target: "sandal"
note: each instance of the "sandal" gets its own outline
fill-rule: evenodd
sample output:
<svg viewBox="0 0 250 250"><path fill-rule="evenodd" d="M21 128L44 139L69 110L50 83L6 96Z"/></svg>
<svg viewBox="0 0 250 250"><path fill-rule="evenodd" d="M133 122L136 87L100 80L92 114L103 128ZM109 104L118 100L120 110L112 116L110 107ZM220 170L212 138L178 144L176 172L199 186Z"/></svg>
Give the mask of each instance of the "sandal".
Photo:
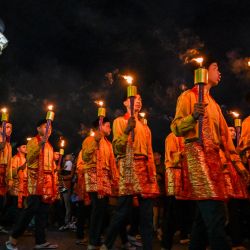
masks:
<svg viewBox="0 0 250 250"><path fill-rule="evenodd" d="M35 245L34 249L57 249L58 247L58 245L56 244L52 244L48 242L42 244L36 245Z"/></svg>

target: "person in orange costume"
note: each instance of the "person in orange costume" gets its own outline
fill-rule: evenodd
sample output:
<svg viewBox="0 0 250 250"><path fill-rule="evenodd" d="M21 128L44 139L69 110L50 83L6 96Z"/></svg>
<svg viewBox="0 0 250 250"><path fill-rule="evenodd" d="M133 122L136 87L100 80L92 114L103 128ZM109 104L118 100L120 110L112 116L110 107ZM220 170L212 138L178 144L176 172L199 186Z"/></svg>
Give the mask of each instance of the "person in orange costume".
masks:
<svg viewBox="0 0 250 250"><path fill-rule="evenodd" d="M76 244L79 245L84 245L87 243L87 239L84 236L84 226L88 213L89 215L88 210L90 206L90 200L89 195L86 191L86 189L84 177L84 163L82 157L82 149L78 154L76 166L77 182L74 187L74 193L76 193L77 197L78 197L76 213L77 213L77 222L76 227L77 225L76 236L77 237Z"/></svg>
<svg viewBox="0 0 250 250"><path fill-rule="evenodd" d="M229 134L227 125L219 106L211 96L209 92L212 87L218 85L221 77L217 62L214 60L207 63L208 75L208 84L205 85L204 94L204 103L198 103L198 86L186 91L178 98L175 117L171 125L171 129L175 135L184 137L185 141L185 151L187 158L188 172L192 193L190 198L197 201L197 206L198 210L191 235L190 250L201 250L206 249L207 239L212 250L229 250L230 247L227 241L224 227L226 218L224 208L224 202L228 197L226 191L225 182L219 152L220 147L227 148L230 154L230 158L233 162L238 172L248 181L249 176L241 162L239 155L237 154L230 135ZM198 126L198 120L201 115L203 117L202 126L202 145L197 138ZM224 140L221 140L222 136L224 136Z"/></svg>
<svg viewBox="0 0 250 250"><path fill-rule="evenodd" d="M184 137L176 137L172 132L166 137L165 144L165 165L166 169L165 178L166 195L164 205L163 233L162 240L161 244L163 249L171 249L173 244L173 240L174 234L178 228L177 229L177 225L179 225L180 233L180 243L185 244L189 242L188 234L190 233L192 223L193 215L193 202L188 200L188 196L190 192L188 189L188 180L186 172L187 164L184 148Z"/></svg>
<svg viewBox="0 0 250 250"><path fill-rule="evenodd" d="M1 123L0 130L0 215L2 216L5 204L6 194L8 190L12 185L12 175L11 168L12 148L10 142L10 137L12 133L12 125L9 121L6 124L6 136L5 140L2 139L4 139L2 135L3 131L2 130L2 125ZM0 232L4 233L8 233L7 232L1 224L0 226Z"/></svg>
<svg viewBox="0 0 250 250"><path fill-rule="evenodd" d="M119 173L119 195L117 208L108 228L105 243L100 249L112 249L115 240L119 231L122 226L127 215L132 205L134 196L138 196L140 215L140 226L143 244L143 249L152 249L153 225L152 226L153 214L153 203L152 198L156 197L159 193L156 176L156 168L154 162L151 138L151 132L148 126L138 119L138 115L142 107L142 100L140 95L135 96L134 106L135 116L131 118L130 99L128 98L123 102L127 110L126 114L115 119L113 125L113 144L114 152L117 158ZM131 131L134 130L134 141L132 141Z"/></svg>
<svg viewBox="0 0 250 250"><path fill-rule="evenodd" d="M17 154L12 157L11 165L12 169L12 173L13 183L9 190L10 197L12 206L14 207L15 214L14 215L13 221L15 221L16 222L20 213L20 209L23 208L24 200L25 197L26 199L28 195L27 180L27 172L26 155L27 153L26 142L22 142L18 144L17 145Z"/></svg>
<svg viewBox="0 0 250 250"><path fill-rule="evenodd" d="M27 207L22 212L17 223L14 227L13 231L6 244L6 248L10 250L17 249L17 239L24 233L34 215L35 219L35 238L36 242L35 249L54 249L58 248L57 244L53 245L46 241L45 228L47 223L49 204L53 202L57 194L54 157L53 148L48 141L48 139L52 131L51 125L48 130L48 137L45 136L46 126L47 121L44 119L38 122L37 129L38 134L29 141L27 145L27 156L28 178L28 189L29 195L27 201Z"/></svg>
<svg viewBox="0 0 250 250"><path fill-rule="evenodd" d="M97 249L101 244L101 236L105 215L107 211L108 203L108 198L112 193L112 183L118 183L118 172L116 167L114 155L112 145L107 138L111 132L110 122L107 117L104 117L102 124L99 128L99 118L93 124L95 132L94 136L89 136L83 141L82 146L82 158L83 162L84 176L86 191L89 193L91 201L91 213L89 233L89 241L88 250Z"/></svg>
<svg viewBox="0 0 250 250"><path fill-rule="evenodd" d="M238 147L237 148L237 149L241 156L244 164L248 170L249 172L250 170L250 116L246 117L242 123L241 134Z"/></svg>

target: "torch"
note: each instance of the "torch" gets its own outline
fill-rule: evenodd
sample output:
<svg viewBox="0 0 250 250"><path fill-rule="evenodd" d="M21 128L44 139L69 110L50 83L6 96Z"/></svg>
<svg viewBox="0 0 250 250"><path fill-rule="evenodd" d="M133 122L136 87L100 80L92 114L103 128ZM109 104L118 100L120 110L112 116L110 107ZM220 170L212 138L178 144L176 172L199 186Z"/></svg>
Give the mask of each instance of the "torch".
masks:
<svg viewBox="0 0 250 250"><path fill-rule="evenodd" d="M6 123L8 122L9 118L9 116L7 108L2 108L1 112L2 111L1 121L2 123L2 141L5 142L6 140Z"/></svg>
<svg viewBox="0 0 250 250"><path fill-rule="evenodd" d="M145 125L147 125L147 119L144 117L146 117L146 113L144 112L140 112L139 114L142 119L142 123Z"/></svg>
<svg viewBox="0 0 250 250"><path fill-rule="evenodd" d="M98 109L99 125L99 131L101 131L101 127L103 123L103 119L106 115L106 108L103 107L104 103L104 102L100 100L101 101L96 101L97 105L99 106Z"/></svg>
<svg viewBox="0 0 250 250"><path fill-rule="evenodd" d="M200 58L192 59L201 65L200 66L200 67L194 71L194 84L197 85L198 85L198 101L199 103L203 103L204 101L204 87L208 82L208 70L202 67L203 59L201 56ZM200 143L202 144L202 127L203 117L201 116L199 117L198 126L198 134Z"/></svg>
<svg viewBox="0 0 250 250"><path fill-rule="evenodd" d="M229 112L233 115L234 119L234 126L236 130L236 146L238 146L241 133L242 119L239 118L239 116L240 114L234 111Z"/></svg>
<svg viewBox="0 0 250 250"><path fill-rule="evenodd" d="M127 96L130 100L130 109L131 117L134 117L134 103L135 97L137 94L137 87L134 85L132 85L133 81L133 78L130 76L126 76L126 75L122 77L127 81L127 83L130 85L127 88ZM131 132L132 136L132 141L134 141L134 128Z"/></svg>
<svg viewBox="0 0 250 250"><path fill-rule="evenodd" d="M63 158L64 152L65 140L64 139L60 139L60 143L59 156L58 165L59 169L61 166L62 156Z"/></svg>
<svg viewBox="0 0 250 250"><path fill-rule="evenodd" d="M55 113L53 111L53 105L50 105L49 104L47 113L46 118L47 122L46 126L46 130L44 138L45 136L46 140L48 137L48 133L49 129L51 126L51 124L54 119Z"/></svg>

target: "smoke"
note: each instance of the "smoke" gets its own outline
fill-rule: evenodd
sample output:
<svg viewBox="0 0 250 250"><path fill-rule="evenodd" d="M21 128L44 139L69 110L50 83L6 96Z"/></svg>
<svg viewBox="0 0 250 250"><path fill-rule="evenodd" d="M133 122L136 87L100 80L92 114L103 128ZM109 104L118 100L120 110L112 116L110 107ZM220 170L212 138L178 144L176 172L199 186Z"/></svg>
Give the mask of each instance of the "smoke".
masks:
<svg viewBox="0 0 250 250"><path fill-rule="evenodd" d="M248 57L242 57L239 53L238 51L234 50L227 52L227 56L229 60L230 68L232 72L238 79L243 80L242 82L246 84L248 84L250 79L250 58Z"/></svg>

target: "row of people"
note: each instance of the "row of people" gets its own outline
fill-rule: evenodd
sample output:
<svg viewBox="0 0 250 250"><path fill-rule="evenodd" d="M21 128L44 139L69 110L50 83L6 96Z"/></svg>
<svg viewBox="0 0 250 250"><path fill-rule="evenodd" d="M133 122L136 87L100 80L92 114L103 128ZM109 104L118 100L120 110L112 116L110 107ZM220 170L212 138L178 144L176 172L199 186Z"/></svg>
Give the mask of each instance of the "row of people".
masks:
<svg viewBox="0 0 250 250"><path fill-rule="evenodd" d="M236 150L225 120L219 107L210 94L210 89L218 84L220 80L220 74L217 62L213 61L207 64L208 72L208 83L205 87L204 103L198 103L198 86L184 92L177 101L176 114L171 126L172 133L166 138L166 189L167 195L183 201L196 200L197 211L191 235L190 250L205 250L208 243L212 249L230 249L225 230L225 201L230 198L239 199L248 199L248 194L246 188L249 181L249 173ZM140 95L136 95L134 102L134 115L131 115L131 103L129 97L123 101L126 111L125 115L115 119L113 125L113 138L112 145L107 138L111 132L111 125L109 119L96 120L94 124L95 134L86 138L83 142L81 151L78 158L78 191L84 198L88 194L92 205L89 232L89 242L88 249L112 249L117 236L126 226L126 219L132 207L134 197L138 199L139 215L139 226L143 245L143 249L153 249L153 199L160 194L157 182L157 176L152 147L151 132L149 128L138 115L142 107L142 100ZM27 185L28 191L27 206L21 213L8 242L6 243L7 249L17 249L17 239L22 235L33 216L35 216L36 226L35 234L36 242L35 249L51 249L59 247L46 242L45 234L46 216L49 204L53 203L58 194L58 179L52 145L47 141L53 127L49 128L48 137L45 137L46 127L46 120L42 120L37 125L38 135L28 142L26 159L27 163ZM1 202L7 191L7 186L13 187L12 179L15 174L14 168L11 163L11 148L8 141L1 143L1 197ZM110 196L118 197L115 211L106 230L104 244L100 244L105 211L108 205L108 200ZM171 242L175 226L171 224L170 210L164 219L162 249L171 249ZM243 126L242 136L239 149L245 164L249 164L249 134ZM202 116L202 128L201 141L197 136L199 120ZM10 137L11 129L11 124L7 122L6 133ZM24 163L17 163L18 173L24 168ZM249 127L247 120L243 125ZM23 193L17 199L21 200ZM181 206L186 207L185 202Z"/></svg>

